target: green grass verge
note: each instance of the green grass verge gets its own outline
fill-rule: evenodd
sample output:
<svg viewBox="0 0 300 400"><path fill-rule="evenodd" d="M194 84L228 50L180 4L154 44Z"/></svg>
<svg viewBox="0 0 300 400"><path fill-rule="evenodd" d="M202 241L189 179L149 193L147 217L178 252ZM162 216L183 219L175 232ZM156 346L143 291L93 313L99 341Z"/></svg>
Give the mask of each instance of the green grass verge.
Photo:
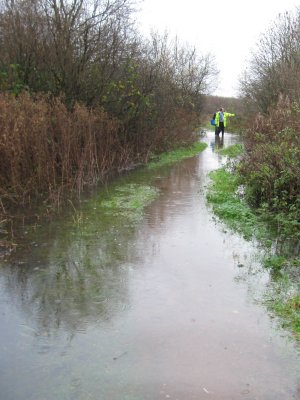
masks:
<svg viewBox="0 0 300 400"><path fill-rule="evenodd" d="M192 145L193 146L178 149L173 151L160 154L158 157L152 160L147 164L147 168L152 169L157 168L161 166L170 164L175 163L181 160L192 157L203 151L207 146L207 144L202 142L197 142Z"/></svg>
<svg viewBox="0 0 300 400"><path fill-rule="evenodd" d="M262 302L267 306L268 310L276 315L281 326L290 331L295 335L296 339L300 341L300 259L282 254L272 254L270 248L274 239L274 233L271 228L267 223L265 218L248 206L246 202L238 196L238 191L240 179L238 175L223 168L210 173L211 182L207 194L207 200L211 205L214 212L229 228L241 234L247 239L255 238L262 244L266 251L264 260L262 262L264 267L270 269L273 284L268 286L267 292ZM236 149L225 149L222 153L226 155L239 153L236 145Z"/></svg>
<svg viewBox="0 0 300 400"><path fill-rule="evenodd" d="M300 294L290 297L286 300L285 298L280 301L276 301L272 304L273 308L277 315L279 315L283 321L282 324L283 327L294 332L297 338L300 342Z"/></svg>
<svg viewBox="0 0 300 400"><path fill-rule="evenodd" d="M278 320L281 327L293 333L297 340L300 342L300 287L295 287L291 291L291 283L287 277L283 276L281 279L276 281L271 290L269 290L265 297L264 303L268 308L271 313L278 317Z"/></svg>
<svg viewBox="0 0 300 400"><path fill-rule="evenodd" d="M239 144L235 144L227 147L226 148L218 149L217 152L222 155L227 156L230 158L235 158L242 154L244 150L243 145Z"/></svg>
<svg viewBox="0 0 300 400"><path fill-rule="evenodd" d="M207 194L207 198L213 209L214 213L232 229L240 233L247 239L252 238L260 225L258 219L252 210L243 202L240 199L236 193L238 189L238 177L222 168L223 169L216 170L210 173L211 183Z"/></svg>

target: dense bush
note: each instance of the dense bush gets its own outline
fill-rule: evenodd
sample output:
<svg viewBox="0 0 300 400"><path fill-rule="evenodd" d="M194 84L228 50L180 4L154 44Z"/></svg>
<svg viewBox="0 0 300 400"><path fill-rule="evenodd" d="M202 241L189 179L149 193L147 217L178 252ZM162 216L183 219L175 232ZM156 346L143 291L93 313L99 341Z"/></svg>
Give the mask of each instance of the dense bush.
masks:
<svg viewBox="0 0 300 400"><path fill-rule="evenodd" d="M251 204L257 207L263 208L270 211L277 216L279 222L288 231L299 232L300 221L300 109L297 104L288 102L288 99L281 98L277 106L271 110L268 116L258 115L251 130L249 130L245 138L245 145L246 153L240 165L240 170L243 180L246 185L246 195Z"/></svg>

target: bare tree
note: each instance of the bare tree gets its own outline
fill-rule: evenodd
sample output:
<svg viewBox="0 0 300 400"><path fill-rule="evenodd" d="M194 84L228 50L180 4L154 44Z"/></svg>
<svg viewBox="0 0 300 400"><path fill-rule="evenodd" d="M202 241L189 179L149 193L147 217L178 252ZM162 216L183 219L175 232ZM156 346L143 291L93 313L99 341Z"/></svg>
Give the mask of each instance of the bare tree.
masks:
<svg viewBox="0 0 300 400"><path fill-rule="evenodd" d="M300 67L300 11L298 8L293 14L288 12L280 15L271 27L262 35L250 62L249 66L241 81L241 94L251 101L256 103L260 111L267 112L268 108L277 103L280 95L285 95L294 100L300 100L300 81L299 77Z"/></svg>
<svg viewBox="0 0 300 400"><path fill-rule="evenodd" d="M82 100L90 100L86 89L90 89L87 78L95 81L93 74L97 74L97 79L104 78L104 72L115 66L114 60L122 55L122 50L126 51L127 39L131 25L130 18L132 0L69 0L18 0L2 2L0 18L0 47L2 68L14 64L20 66L24 84L37 91L41 90L50 91L56 94L63 93L71 100L82 98L85 91L87 97Z"/></svg>

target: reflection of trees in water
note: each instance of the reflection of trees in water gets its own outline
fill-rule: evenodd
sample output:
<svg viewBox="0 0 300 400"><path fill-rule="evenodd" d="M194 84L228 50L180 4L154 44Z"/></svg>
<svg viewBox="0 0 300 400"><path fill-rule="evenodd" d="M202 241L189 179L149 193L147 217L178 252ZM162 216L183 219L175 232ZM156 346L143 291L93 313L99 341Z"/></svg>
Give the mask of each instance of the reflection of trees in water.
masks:
<svg viewBox="0 0 300 400"><path fill-rule="evenodd" d="M97 320L107 321L129 305L128 282L132 264L136 264L139 255L151 257L151 250L146 243L137 239L138 234L143 237L143 224L136 224L136 215L117 212L100 207L96 200L92 201L78 213L78 224L74 223L70 220L56 221L40 230L38 238L31 238L38 246L32 246L20 256L16 255L15 264L10 266L5 270L7 290L13 302L17 302L20 307L37 322L38 328L46 332L61 328L70 332L85 328L86 323ZM195 173L198 165L197 157L185 161L179 166L162 168L159 173L162 178L158 183L164 195L149 211L148 216L153 224L160 226L169 212L169 202L175 195L176 209L189 206L183 202L179 204L183 195L192 191L196 181L188 177ZM155 243L155 235L150 243Z"/></svg>
<svg viewBox="0 0 300 400"><path fill-rule="evenodd" d="M6 278L6 288L14 302L18 303L26 313L34 317L39 329L48 332L62 327L69 331L84 329L85 324L91 320L97 320L106 321L128 306L128 274L130 270L130 264L136 257L134 243L136 232L135 226L128 218L119 216L115 217L95 211L87 216L87 220L76 226L60 226L48 241L47 246L34 247L27 257L17 261L18 265L8 266L5 272Z"/></svg>
<svg viewBox="0 0 300 400"><path fill-rule="evenodd" d="M151 207L150 213L148 217L151 221L151 225L160 225L162 221L166 221L167 216L173 216L170 212L170 206L174 207L176 213L180 213L182 208L190 207L189 202L185 200L186 196L193 191L195 191L195 186L196 184L198 189L198 181L195 179L191 179L191 176L196 175L199 161L197 156L184 161L173 167L169 168L168 179L163 179L157 182L160 190L160 201L156 203L156 207Z"/></svg>

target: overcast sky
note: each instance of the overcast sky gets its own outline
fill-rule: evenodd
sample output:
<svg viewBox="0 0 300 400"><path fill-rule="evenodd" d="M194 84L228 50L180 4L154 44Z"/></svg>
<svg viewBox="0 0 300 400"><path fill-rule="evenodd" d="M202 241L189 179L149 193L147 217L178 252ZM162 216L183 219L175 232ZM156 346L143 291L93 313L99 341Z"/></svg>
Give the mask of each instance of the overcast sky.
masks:
<svg viewBox="0 0 300 400"><path fill-rule="evenodd" d="M215 55L218 69L220 70L219 85L215 94L222 96L237 96L238 77L245 69L247 59L251 50L254 49L261 33L265 32L276 19L279 13L295 10L300 4L300 0L252 0L248 2L241 0L214 1L204 0L143 0L139 6L140 10L136 16L140 26L140 30L146 37L152 29L163 33L166 29L173 37L177 35L181 43L187 42L196 47L200 54L209 52Z"/></svg>

